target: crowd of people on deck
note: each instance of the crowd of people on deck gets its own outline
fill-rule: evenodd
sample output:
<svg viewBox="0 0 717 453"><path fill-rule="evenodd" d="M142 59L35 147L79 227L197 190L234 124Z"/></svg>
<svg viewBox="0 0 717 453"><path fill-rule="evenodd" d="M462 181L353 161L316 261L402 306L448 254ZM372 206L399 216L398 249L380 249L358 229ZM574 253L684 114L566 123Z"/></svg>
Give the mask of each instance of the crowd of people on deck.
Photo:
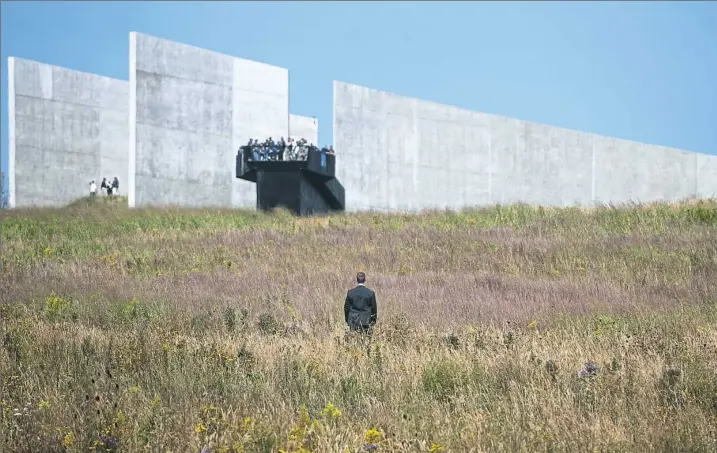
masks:
<svg viewBox="0 0 717 453"><path fill-rule="evenodd" d="M335 154L332 146L324 147L320 149L303 138L296 140L290 138L286 142L282 136L277 142L270 137L262 143L254 139L250 139L247 145L241 147L241 151L250 150L251 160L260 161L270 160L275 161L306 160L310 151L319 151L326 154L333 155Z"/></svg>

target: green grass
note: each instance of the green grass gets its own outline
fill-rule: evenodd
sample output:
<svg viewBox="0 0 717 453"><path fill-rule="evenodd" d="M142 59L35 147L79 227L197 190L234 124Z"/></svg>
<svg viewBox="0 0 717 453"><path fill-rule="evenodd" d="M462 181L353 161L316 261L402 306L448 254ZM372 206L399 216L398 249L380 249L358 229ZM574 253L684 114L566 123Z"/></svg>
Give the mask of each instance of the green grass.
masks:
<svg viewBox="0 0 717 453"><path fill-rule="evenodd" d="M16 210L2 212L2 274L0 278L0 452L108 452L291 451L340 452L377 451L714 452L717 448L717 201L572 209L541 209L518 205L416 215L365 214L296 218L283 211L269 214L223 210L126 209L124 200L81 200L64 209ZM357 270L364 270L379 299L379 326L370 341L347 334L343 325L342 302ZM600 367L596 375L578 376L588 361Z"/></svg>

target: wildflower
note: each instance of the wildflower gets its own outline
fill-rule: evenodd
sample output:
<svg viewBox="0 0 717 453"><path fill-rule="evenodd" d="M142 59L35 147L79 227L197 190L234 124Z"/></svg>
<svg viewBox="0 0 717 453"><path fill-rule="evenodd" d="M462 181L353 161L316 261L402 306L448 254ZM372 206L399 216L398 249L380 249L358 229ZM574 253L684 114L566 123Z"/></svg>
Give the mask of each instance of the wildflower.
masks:
<svg viewBox="0 0 717 453"><path fill-rule="evenodd" d="M441 445L434 442L431 442L431 446L429 450L429 452L439 452L444 451L444 449L446 448Z"/></svg>
<svg viewBox="0 0 717 453"><path fill-rule="evenodd" d="M374 444L378 442L382 436L382 432L379 431L374 428L371 428L365 432L365 439L367 444Z"/></svg>
<svg viewBox="0 0 717 453"><path fill-rule="evenodd" d="M63 443L65 447L70 447L74 445L74 436L72 432L69 432L64 436Z"/></svg>
<svg viewBox="0 0 717 453"><path fill-rule="evenodd" d="M363 452L372 452L378 450L379 446L378 444L367 444L363 446L361 450Z"/></svg>
<svg viewBox="0 0 717 453"><path fill-rule="evenodd" d="M203 433L203 432L207 431L207 428L204 424L200 422L195 428L195 432L199 434Z"/></svg>
<svg viewBox="0 0 717 453"><path fill-rule="evenodd" d="M536 327L538 323L537 320L532 320L527 326L528 328L532 328L531 329Z"/></svg>
<svg viewBox="0 0 717 453"><path fill-rule="evenodd" d="M588 361L584 366L582 370L578 373L579 377L593 377L597 375L600 371L600 367L592 361Z"/></svg>
<svg viewBox="0 0 717 453"><path fill-rule="evenodd" d="M43 408L48 408L51 406L49 402L50 401L42 400L39 403L39 407L45 409Z"/></svg>
<svg viewBox="0 0 717 453"><path fill-rule="evenodd" d="M341 411L336 408L333 404L332 402L328 402L326 406L322 411L322 415L327 417L330 418L336 418L341 416L342 415Z"/></svg>
<svg viewBox="0 0 717 453"><path fill-rule="evenodd" d="M115 439L104 436L100 436L99 440L101 445L106 446L116 446L117 442Z"/></svg>

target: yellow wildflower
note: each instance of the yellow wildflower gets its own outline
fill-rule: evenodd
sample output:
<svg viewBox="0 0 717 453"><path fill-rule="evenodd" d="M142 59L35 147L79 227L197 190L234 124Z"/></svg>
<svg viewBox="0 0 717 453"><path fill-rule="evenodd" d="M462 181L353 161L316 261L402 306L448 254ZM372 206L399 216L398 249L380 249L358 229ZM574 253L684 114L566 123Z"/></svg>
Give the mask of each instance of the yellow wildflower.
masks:
<svg viewBox="0 0 717 453"><path fill-rule="evenodd" d="M445 447L441 446L441 445L434 442L431 442L431 446L429 450L429 452L437 452L444 451Z"/></svg>
<svg viewBox="0 0 717 453"><path fill-rule="evenodd" d="M74 443L74 436L72 432L69 432L64 436L63 443L66 447L71 447Z"/></svg>
<svg viewBox="0 0 717 453"><path fill-rule="evenodd" d="M373 444L377 443L383 435L382 432L374 428L371 428L365 432L365 437L366 443Z"/></svg>
<svg viewBox="0 0 717 453"><path fill-rule="evenodd" d="M328 402L326 406L322 411L321 414L329 418L336 418L341 416L342 415L341 411L334 406L332 402Z"/></svg>

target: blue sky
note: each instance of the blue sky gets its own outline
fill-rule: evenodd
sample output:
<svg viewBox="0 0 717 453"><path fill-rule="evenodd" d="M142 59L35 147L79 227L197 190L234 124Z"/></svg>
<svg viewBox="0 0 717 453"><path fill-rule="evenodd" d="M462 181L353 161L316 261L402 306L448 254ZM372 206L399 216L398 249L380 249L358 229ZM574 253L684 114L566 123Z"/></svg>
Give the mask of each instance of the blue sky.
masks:
<svg viewBox="0 0 717 453"><path fill-rule="evenodd" d="M465 108L643 142L717 154L717 2L552 2L275 2L1 2L2 106L2 169L7 170L7 57L14 56L128 80L129 31L136 31L290 69L290 112L319 118L320 144L331 143L332 105L332 79Z"/></svg>

